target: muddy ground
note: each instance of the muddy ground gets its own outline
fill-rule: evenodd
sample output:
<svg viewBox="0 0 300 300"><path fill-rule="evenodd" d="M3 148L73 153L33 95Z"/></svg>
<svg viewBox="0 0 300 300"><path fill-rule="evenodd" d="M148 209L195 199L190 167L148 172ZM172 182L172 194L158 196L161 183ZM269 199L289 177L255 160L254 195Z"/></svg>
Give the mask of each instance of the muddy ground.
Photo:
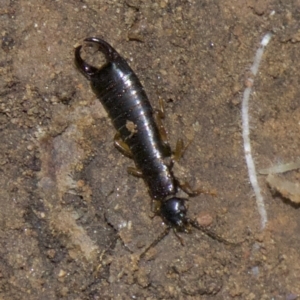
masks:
<svg viewBox="0 0 300 300"><path fill-rule="evenodd" d="M136 0L36 1L0 0L1 45L0 54L0 122L1 126L0 177L0 299L243 299L296 299L300 292L300 208L269 189L265 175L258 176L268 215L267 226L263 231L253 191L250 185L244 156L241 126L241 99L253 58L263 36L268 32L273 32L272 40L266 48L250 101L250 118L252 146L257 169L294 161L299 157L300 110L299 69L300 51L300 2L296 0L282 1L229 0L221 1L180 1L164 0L157 2ZM189 200L189 217L196 217L212 231L228 240L244 242L236 245L227 245L196 230L189 234L180 234L186 246L181 245L172 232L140 258L141 253L165 228L160 217L151 215L151 201L143 180L127 175L126 168L134 163L119 153L113 146L114 129L103 108L92 92L88 82L74 67L74 47L90 36L99 36L109 42L126 58L141 80L153 106L157 107L159 98L164 99L166 112L165 124L172 147L179 137L191 142L181 162L186 179L194 185L218 191L216 196L202 194ZM296 170L279 176L294 182L299 181L300 173Z"/></svg>

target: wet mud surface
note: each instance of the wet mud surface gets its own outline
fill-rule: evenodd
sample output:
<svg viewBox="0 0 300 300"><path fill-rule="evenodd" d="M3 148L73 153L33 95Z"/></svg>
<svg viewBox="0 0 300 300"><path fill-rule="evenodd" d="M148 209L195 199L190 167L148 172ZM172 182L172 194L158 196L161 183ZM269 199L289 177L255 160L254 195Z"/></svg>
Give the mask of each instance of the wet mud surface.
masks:
<svg viewBox="0 0 300 300"><path fill-rule="evenodd" d="M266 181L267 175L258 175L268 215L267 227L261 232L261 223L245 162L241 125L241 102L249 70L262 37L269 31L274 34L264 53L258 75L255 79L250 104L251 141L257 170L298 160L300 147L299 42L299 1L163 1L152 3L138 0L116 1L18 1L2 0L0 11L1 37L0 62L0 124L1 128L0 175L0 299L269 299L296 299L300 292L300 236L299 206L269 187ZM159 96L165 101L166 117L164 121L172 148L179 137L191 142L180 164L180 174L193 185L217 190L217 196L202 194L189 200L189 216L210 225L209 229L226 239L243 243L235 245L227 245L211 238L196 229L190 234L180 234L185 244L181 246L173 231L142 257L142 252L166 229L160 217L153 217L150 199L143 180L128 175L126 169L134 163L119 153L113 146L114 129L103 108L92 92L87 81L74 67L74 48L89 36L98 36L106 40L125 57L142 82L153 106L157 108ZM299 169L280 175L283 180L299 183Z"/></svg>

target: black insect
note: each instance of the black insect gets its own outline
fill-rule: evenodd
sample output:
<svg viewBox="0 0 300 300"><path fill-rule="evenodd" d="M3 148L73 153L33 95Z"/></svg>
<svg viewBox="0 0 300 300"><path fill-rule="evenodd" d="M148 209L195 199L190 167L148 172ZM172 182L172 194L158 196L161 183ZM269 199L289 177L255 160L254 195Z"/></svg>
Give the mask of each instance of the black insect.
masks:
<svg viewBox="0 0 300 300"><path fill-rule="evenodd" d="M163 138L163 134L155 119L155 112L151 106L144 89L138 78L123 58L106 42L100 38L92 37L85 39L85 42L96 44L101 52L106 56L106 62L101 68L97 68L86 63L81 57L80 53L82 46L75 48L75 62L78 68L91 83L92 89L100 100L110 117L116 130L121 138L123 146L123 150L131 155L137 168L145 182L152 198L157 201L159 213L168 226L168 230L174 227L174 231L189 232L191 225L202 230L204 229L195 221L187 218L186 199L175 196L180 188L187 190L177 181L172 172L172 152L168 143ZM214 234L207 232L211 237L216 238ZM129 151L125 149L129 147Z"/></svg>

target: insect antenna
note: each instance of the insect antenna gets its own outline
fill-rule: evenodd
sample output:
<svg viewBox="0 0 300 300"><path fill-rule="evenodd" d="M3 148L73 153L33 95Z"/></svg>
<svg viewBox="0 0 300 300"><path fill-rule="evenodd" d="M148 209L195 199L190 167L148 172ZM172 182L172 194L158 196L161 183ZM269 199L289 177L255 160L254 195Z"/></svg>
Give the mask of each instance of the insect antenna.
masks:
<svg viewBox="0 0 300 300"><path fill-rule="evenodd" d="M237 242L228 240L219 235L205 227L201 225L195 220L189 219L188 221L191 226L199 230L204 233L208 236L214 240L215 240L226 245L236 246L239 245L244 242L244 240L242 241Z"/></svg>
<svg viewBox="0 0 300 300"><path fill-rule="evenodd" d="M169 234L171 227L169 226L167 226L165 230L144 250L140 256L140 258L143 258L150 249L155 247L162 239Z"/></svg>

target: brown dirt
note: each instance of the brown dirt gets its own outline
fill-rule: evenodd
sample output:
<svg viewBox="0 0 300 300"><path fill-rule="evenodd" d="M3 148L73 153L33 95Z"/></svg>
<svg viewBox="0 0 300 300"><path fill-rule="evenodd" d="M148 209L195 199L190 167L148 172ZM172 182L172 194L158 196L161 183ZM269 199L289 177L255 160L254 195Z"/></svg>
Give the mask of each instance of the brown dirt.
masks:
<svg viewBox="0 0 300 300"><path fill-rule="evenodd" d="M161 1L156 3L137 0L117 1L22 1L2 0L0 10L1 40L0 61L0 124L1 128L0 175L0 299L264 299L296 299L300 292L300 227L299 208L269 190L265 175L259 177L268 213L268 227L260 233L260 220L245 164L241 131L241 99L248 71L263 35L271 30L274 35L264 54L259 73L255 79L250 105L251 137L257 170L280 163L294 161L299 157L300 107L299 77L299 21L300 1L290 0ZM133 163L113 147L114 130L101 105L91 91L88 83L73 65L74 46L90 35L102 37L116 48L129 62L143 83L154 107L159 96L165 100L167 116L165 122L172 146L178 138L192 141L181 163L188 172L191 182L215 189L218 196L201 195L189 200L189 217L209 218L210 229L229 240L244 241L241 245L229 246L210 238L199 231L181 235L186 245L182 247L172 232L142 258L137 257L165 228L159 217L151 218L151 201L143 181L128 175L125 169ZM285 179L297 182L300 177L298 170L283 175Z"/></svg>

